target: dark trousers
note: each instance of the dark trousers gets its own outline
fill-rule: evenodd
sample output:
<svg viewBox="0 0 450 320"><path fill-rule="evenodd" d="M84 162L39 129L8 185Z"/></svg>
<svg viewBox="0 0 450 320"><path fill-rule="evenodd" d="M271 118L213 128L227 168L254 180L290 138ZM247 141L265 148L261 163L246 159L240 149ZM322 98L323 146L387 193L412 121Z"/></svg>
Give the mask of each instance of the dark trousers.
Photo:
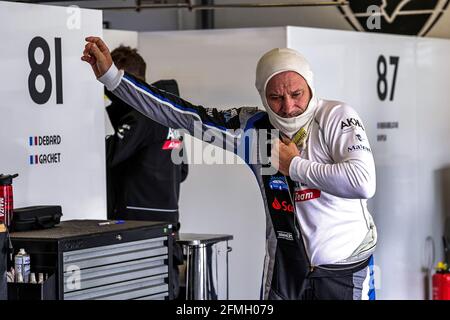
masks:
<svg viewBox="0 0 450 320"><path fill-rule="evenodd" d="M333 265L320 267L308 274L303 284L301 299L304 300L375 300L374 276L373 267L373 256L365 263L348 267L344 269L340 266Z"/></svg>

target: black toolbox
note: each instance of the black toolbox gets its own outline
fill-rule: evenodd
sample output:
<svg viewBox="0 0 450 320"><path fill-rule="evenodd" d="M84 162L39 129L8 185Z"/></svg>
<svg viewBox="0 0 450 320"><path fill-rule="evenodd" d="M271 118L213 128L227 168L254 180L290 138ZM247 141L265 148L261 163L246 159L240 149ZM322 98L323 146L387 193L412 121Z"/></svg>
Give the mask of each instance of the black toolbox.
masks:
<svg viewBox="0 0 450 320"><path fill-rule="evenodd" d="M52 206L44 205L46 206L35 206L20 208L15 208L13 212L13 216L11 229L13 232L33 230L46 229L51 228L60 223L60 221L62 214L62 210L61 206L54 205Z"/></svg>
<svg viewBox="0 0 450 320"><path fill-rule="evenodd" d="M41 286L33 284L8 284L9 299L27 300L40 299L77 300L123 300L127 299L152 300L165 300L173 298L172 245L173 239L171 223L151 221L129 221L81 220L63 221L54 228L21 232L12 232L10 235L15 254L22 247L30 254L31 272L49 274L48 280Z"/></svg>

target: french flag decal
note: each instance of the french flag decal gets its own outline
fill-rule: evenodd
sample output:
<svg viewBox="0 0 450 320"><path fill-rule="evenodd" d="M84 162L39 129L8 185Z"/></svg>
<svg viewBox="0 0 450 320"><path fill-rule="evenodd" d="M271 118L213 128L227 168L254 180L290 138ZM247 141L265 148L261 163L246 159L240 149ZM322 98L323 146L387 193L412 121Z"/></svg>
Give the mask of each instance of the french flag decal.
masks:
<svg viewBox="0 0 450 320"><path fill-rule="evenodd" d="M30 155L29 158L30 165L34 165L38 164L38 155Z"/></svg>
<svg viewBox="0 0 450 320"><path fill-rule="evenodd" d="M36 136L32 137L34 136L30 136L29 139L29 145L31 146L35 145L33 146L37 146L38 144L38 137Z"/></svg>

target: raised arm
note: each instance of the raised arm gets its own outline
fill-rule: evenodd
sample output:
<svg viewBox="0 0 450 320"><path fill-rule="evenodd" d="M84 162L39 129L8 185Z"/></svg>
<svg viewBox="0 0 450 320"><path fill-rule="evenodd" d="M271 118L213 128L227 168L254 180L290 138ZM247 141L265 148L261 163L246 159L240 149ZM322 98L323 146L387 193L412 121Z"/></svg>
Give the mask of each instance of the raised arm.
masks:
<svg viewBox="0 0 450 320"><path fill-rule="evenodd" d="M98 80L104 84L111 92L146 116L161 124L169 127L186 129L190 134L195 136L206 131L222 137L225 142L240 138L240 132L235 129L244 129L251 116L258 112L256 108L245 108L221 110L194 105L176 96L156 88L116 68L113 62L108 48L101 38L95 37L88 37L82 59L90 64Z"/></svg>

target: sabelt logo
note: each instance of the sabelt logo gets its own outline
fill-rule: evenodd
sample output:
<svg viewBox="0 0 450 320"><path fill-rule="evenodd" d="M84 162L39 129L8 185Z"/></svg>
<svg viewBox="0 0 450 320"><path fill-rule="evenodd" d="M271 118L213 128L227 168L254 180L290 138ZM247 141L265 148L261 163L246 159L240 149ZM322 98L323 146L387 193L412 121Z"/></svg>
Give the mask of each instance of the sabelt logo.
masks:
<svg viewBox="0 0 450 320"><path fill-rule="evenodd" d="M314 199L319 198L321 194L321 191L317 189L306 189L304 190L299 190L295 192L295 201L297 202L308 201Z"/></svg>
<svg viewBox="0 0 450 320"><path fill-rule="evenodd" d="M277 232L278 234L278 238L281 239L287 240L289 241L293 241L294 239L292 233L283 231L279 231Z"/></svg>
<svg viewBox="0 0 450 320"><path fill-rule="evenodd" d="M294 208L292 204L288 203L287 201L283 201L280 203L277 198L275 198L272 204L272 206L275 210L280 211L292 213L294 212Z"/></svg>

